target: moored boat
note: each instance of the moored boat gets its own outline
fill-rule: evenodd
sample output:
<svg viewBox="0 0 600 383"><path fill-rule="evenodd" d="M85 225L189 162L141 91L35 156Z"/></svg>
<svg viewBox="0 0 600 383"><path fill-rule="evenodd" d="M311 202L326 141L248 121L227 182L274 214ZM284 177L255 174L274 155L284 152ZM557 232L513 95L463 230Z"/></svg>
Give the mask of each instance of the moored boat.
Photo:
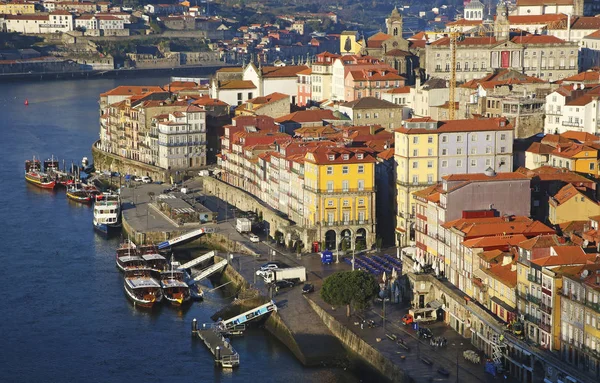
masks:
<svg viewBox="0 0 600 383"><path fill-rule="evenodd" d="M147 269L136 269L134 270L126 270L124 278L124 289L129 299L137 306L146 308L150 308L162 301L163 296L160 283L158 281L151 277L151 270Z"/></svg>
<svg viewBox="0 0 600 383"><path fill-rule="evenodd" d="M157 274L162 272L168 270L168 263L167 259L163 256L159 254L153 253L155 254L144 254L140 256L144 261L147 267L152 270Z"/></svg>
<svg viewBox="0 0 600 383"><path fill-rule="evenodd" d="M146 264L142 258L136 255L127 255L125 256L117 257L116 264L119 269L124 272L130 270L143 269L147 269Z"/></svg>
<svg viewBox="0 0 600 383"><path fill-rule="evenodd" d="M94 206L93 224L95 229L103 234L107 235L119 231L121 227L120 212L120 199L118 195L106 193L96 195Z"/></svg>
<svg viewBox="0 0 600 383"><path fill-rule="evenodd" d="M191 301L191 295L190 288L184 280L185 276L183 271L177 270L168 270L170 271L165 271L160 274L160 282L164 298L167 301L172 305L179 306Z"/></svg>
<svg viewBox="0 0 600 383"><path fill-rule="evenodd" d="M85 191L85 190L74 187L69 187L71 188L67 189L66 196L71 200L80 203L87 204L91 204L92 202L92 197L89 192Z"/></svg>
<svg viewBox="0 0 600 383"><path fill-rule="evenodd" d="M55 189L56 183L48 174L41 172L41 165L40 161L35 159L31 160L26 160L25 165L25 178L27 182L40 188L49 189Z"/></svg>

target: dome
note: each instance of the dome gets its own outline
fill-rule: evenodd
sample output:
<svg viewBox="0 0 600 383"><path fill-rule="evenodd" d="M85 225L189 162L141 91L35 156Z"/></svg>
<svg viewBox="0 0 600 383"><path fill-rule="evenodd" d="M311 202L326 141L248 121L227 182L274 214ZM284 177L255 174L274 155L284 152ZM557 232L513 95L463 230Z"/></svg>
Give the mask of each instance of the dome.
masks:
<svg viewBox="0 0 600 383"><path fill-rule="evenodd" d="M493 177L496 176L496 172L490 167L488 167L484 172L485 175L489 177Z"/></svg>
<svg viewBox="0 0 600 383"><path fill-rule="evenodd" d="M463 8L471 10L475 9L479 10L480 9L484 9L484 5L478 0L473 0Z"/></svg>

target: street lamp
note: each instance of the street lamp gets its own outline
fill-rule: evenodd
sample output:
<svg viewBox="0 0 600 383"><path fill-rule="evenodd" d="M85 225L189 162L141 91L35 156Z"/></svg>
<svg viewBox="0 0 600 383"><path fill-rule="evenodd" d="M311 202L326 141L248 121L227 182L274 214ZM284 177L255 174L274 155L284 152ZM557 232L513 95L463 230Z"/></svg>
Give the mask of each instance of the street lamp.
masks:
<svg viewBox="0 0 600 383"><path fill-rule="evenodd" d="M460 349L456 348L456 383L460 382L459 381L459 350ZM451 345L456 347L456 344L454 343ZM464 345L462 344L464 343L460 343L460 346Z"/></svg>

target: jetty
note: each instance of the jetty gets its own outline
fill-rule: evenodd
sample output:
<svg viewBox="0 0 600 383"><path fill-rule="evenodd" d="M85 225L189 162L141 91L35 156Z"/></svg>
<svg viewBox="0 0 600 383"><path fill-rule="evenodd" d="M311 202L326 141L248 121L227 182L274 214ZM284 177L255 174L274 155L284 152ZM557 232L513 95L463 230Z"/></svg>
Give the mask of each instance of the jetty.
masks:
<svg viewBox="0 0 600 383"><path fill-rule="evenodd" d="M186 263L179 266L178 267L179 270L189 269L197 265L207 261L217 255L217 252L213 250L190 261Z"/></svg>
<svg viewBox="0 0 600 383"><path fill-rule="evenodd" d="M192 275L190 282L187 284L193 284L216 273L220 271L226 266L227 266L228 262L226 259L224 259L210 266L196 274Z"/></svg>
<svg viewBox="0 0 600 383"><path fill-rule="evenodd" d="M239 354L234 350L229 340L225 338L224 334L233 335L239 335L247 322L274 311L278 311L274 301L271 301L226 320L222 320L215 323L203 324L199 327L196 318L192 322L192 334L197 336L202 340L212 353L215 359L215 364L219 365L224 368L233 368L239 366L240 362Z"/></svg>

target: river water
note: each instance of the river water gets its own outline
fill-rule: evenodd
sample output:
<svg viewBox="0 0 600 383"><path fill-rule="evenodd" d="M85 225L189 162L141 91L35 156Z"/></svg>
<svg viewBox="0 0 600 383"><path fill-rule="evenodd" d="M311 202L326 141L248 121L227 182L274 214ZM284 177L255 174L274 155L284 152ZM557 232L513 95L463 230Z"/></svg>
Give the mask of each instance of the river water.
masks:
<svg viewBox="0 0 600 383"><path fill-rule="evenodd" d="M150 313L135 309L124 295L121 276L114 265L114 251L120 239L107 240L96 235L92 227L92 209L67 200L64 192L50 192L27 185L23 177L24 161L33 156L44 158L55 155L61 160L80 162L83 155L91 158L90 146L98 137L98 101L100 93L122 84L166 84L166 78L145 78L132 80L83 80L0 84L0 238L3 245L0 278L2 282L2 317L0 321L0 382L121 382L125 381L254 382L358 382L357 376L341 369L304 369L283 345L261 328L252 329L232 342L241 357L241 367L233 371L223 371L214 367L212 356L202 343L190 337L191 320L196 317L200 323L210 321L209 316L231 300L217 292L207 293L205 299L183 312L165 306ZM24 99L29 99L29 106L24 105Z"/></svg>

